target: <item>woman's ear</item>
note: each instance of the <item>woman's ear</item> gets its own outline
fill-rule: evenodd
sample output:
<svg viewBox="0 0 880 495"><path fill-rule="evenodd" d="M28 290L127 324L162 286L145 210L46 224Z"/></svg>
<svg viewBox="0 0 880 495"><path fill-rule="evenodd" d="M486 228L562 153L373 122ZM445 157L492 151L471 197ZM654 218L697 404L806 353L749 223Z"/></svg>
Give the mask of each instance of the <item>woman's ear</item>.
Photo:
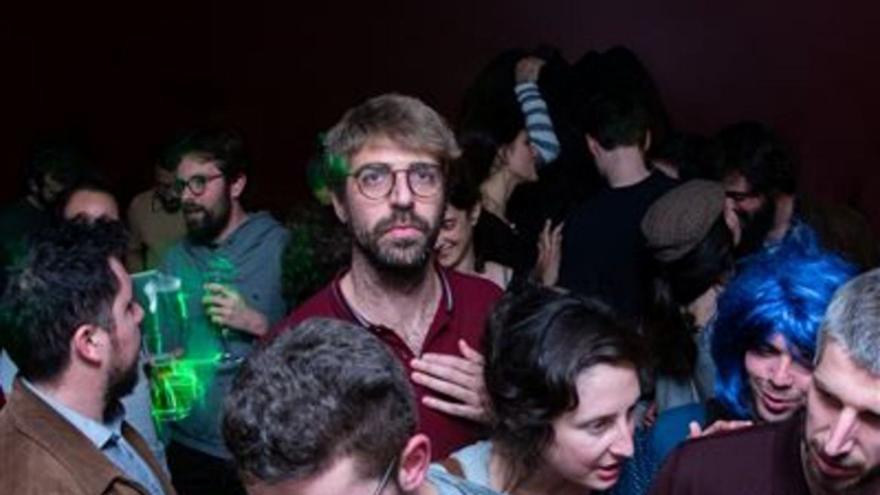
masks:
<svg viewBox="0 0 880 495"><path fill-rule="evenodd" d="M482 204L478 201L471 209L468 213L468 221L473 228L477 224L482 211Z"/></svg>
<svg viewBox="0 0 880 495"><path fill-rule="evenodd" d="M426 435L422 434L417 434L410 438L401 454L397 476L398 483L405 493L409 493L414 491L420 487L424 483L431 460L431 448L430 441Z"/></svg>

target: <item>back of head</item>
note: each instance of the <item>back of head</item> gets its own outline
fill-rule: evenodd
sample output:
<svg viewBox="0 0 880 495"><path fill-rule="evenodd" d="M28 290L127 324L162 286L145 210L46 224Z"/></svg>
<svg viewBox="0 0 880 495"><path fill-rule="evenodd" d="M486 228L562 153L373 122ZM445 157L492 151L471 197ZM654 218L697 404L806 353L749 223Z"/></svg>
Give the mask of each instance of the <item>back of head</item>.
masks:
<svg viewBox="0 0 880 495"><path fill-rule="evenodd" d="M223 434L246 484L269 483L306 478L319 473L340 457L353 456L361 476L379 477L392 460L402 451L407 441L416 432L415 410L410 388L402 367L378 338L358 327L338 320L311 319L284 333L266 347L252 354L244 364L224 402Z"/></svg>
<svg viewBox="0 0 880 495"><path fill-rule="evenodd" d="M509 293L498 303L488 322L485 374L485 380L497 421L493 439L504 456L511 461L518 476L526 477L540 462L542 453L553 439L553 420L565 412L577 407L579 400L590 400L577 395L576 380L580 373L597 364L639 364L640 354L634 332L618 322L607 307L593 300L570 294L563 294L547 288L526 285L519 291Z"/></svg>
<svg viewBox="0 0 880 495"><path fill-rule="evenodd" d="M820 330L818 359L827 343L832 340L842 346L855 364L876 376L880 376L880 269L874 269L856 277L847 283L836 292L823 321Z"/></svg>
<svg viewBox="0 0 880 495"><path fill-rule="evenodd" d="M109 265L110 257L123 258L127 244L124 229L119 222L100 220L95 222L73 221L61 222L39 232L31 238L27 255L11 270L0 306L0 316L2 320L3 344L24 378L35 382L52 380L65 370L69 362L71 340L77 328L84 324L96 324L108 329L114 328L111 312L111 305L118 289L118 282Z"/></svg>
<svg viewBox="0 0 880 495"><path fill-rule="evenodd" d="M731 280L718 302L717 318L713 328L712 353L717 369L716 391L718 400L732 413L741 418L754 418L748 377L744 362L746 352L758 349L767 344L775 334L780 334L791 348L792 353L808 362L812 361L816 350L818 329L834 292L856 273L856 268L833 254L816 250L805 250L794 244L787 244L775 251L770 251L745 259L736 277Z"/></svg>
<svg viewBox="0 0 880 495"><path fill-rule="evenodd" d="M650 121L649 114L641 98L635 92L609 89L589 96L576 104L573 117L574 124L584 133L596 140L603 149L610 150L620 147L646 147Z"/></svg>
<svg viewBox="0 0 880 495"><path fill-rule="evenodd" d="M203 162L214 162L219 170L228 179L234 179L247 174L250 163L250 157L242 136L237 131L221 128L199 128L180 134L179 138L162 153L159 158L159 165L163 167L170 165L175 168L186 156Z"/></svg>
<svg viewBox="0 0 880 495"><path fill-rule="evenodd" d="M25 165L25 179L28 192L41 191L39 200L51 203L59 199L51 194L62 193L75 184L88 173L90 162L90 156L83 138L62 133L63 134L47 136L34 143L29 150ZM47 184L47 180L52 180L52 185Z"/></svg>
<svg viewBox="0 0 880 495"><path fill-rule="evenodd" d="M723 176L740 173L748 182L753 192L764 194L774 194L778 193L793 194L796 190L796 164L791 150L771 128L759 122L747 121L730 125L721 130L716 137L721 147Z"/></svg>
<svg viewBox="0 0 880 495"><path fill-rule="evenodd" d="M575 98L574 118L576 123L584 119L584 105L593 95L610 91L626 92L641 101L648 115L648 128L651 132L653 142L662 143L670 128L670 119L662 100L658 88L645 65L634 52L623 46L615 46L602 53L594 51L587 52L573 65L578 89Z"/></svg>
<svg viewBox="0 0 880 495"><path fill-rule="evenodd" d="M452 132L443 118L434 110L420 100L412 97L395 94L384 94L370 99L348 110L339 122L334 125L325 136L324 143L328 159L339 158L346 162L372 139L384 138L407 150L429 154L436 158L446 172L451 161L459 155L459 149ZM335 166L327 166L327 173L336 175L327 178L327 183L332 186L338 186L340 182Z"/></svg>
<svg viewBox="0 0 880 495"><path fill-rule="evenodd" d="M450 170L447 188L446 187L448 204L455 208L460 210L469 211L473 208L480 202L481 196L479 188L480 184L474 177L474 172L470 166L470 163L463 156L453 162Z"/></svg>

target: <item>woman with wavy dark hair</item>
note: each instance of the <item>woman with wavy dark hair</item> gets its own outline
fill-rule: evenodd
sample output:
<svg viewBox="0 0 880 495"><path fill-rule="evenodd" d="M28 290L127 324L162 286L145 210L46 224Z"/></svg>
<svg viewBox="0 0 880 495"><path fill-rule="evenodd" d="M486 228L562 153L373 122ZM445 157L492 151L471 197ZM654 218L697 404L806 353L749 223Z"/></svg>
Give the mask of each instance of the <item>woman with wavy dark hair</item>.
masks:
<svg viewBox="0 0 880 495"><path fill-rule="evenodd" d="M557 268L548 268L552 254L544 252L509 219L507 209L510 198L519 185L538 181L538 166L555 160L561 150L548 109L537 84L544 61L521 50L510 50L499 55L483 69L465 95L464 107L459 125L458 137L462 152L461 163L479 189L482 213L475 227L476 252L484 259L512 267L516 272L526 273L538 264L538 275L551 284L555 282L555 272L552 276L544 274ZM549 224L545 224L540 243L544 245L554 242L557 252L561 241L561 227L551 231Z"/></svg>
<svg viewBox="0 0 880 495"><path fill-rule="evenodd" d="M519 292L509 294L500 301L488 324L485 378L496 421L490 440L476 443L457 452L442 463L449 471L503 493L511 494L582 495L611 488L618 481L625 460L633 455L633 414L640 391L638 377L639 351L634 331L621 325L603 304L585 298L527 285Z"/></svg>

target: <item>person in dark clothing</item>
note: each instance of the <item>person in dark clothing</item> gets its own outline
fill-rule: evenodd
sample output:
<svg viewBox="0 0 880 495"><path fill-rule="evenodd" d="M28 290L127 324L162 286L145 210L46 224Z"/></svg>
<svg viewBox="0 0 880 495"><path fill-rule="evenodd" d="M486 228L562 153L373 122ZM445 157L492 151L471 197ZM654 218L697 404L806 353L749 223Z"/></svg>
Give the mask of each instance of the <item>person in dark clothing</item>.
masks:
<svg viewBox="0 0 880 495"><path fill-rule="evenodd" d="M774 249L784 241L809 243L811 237L817 236L823 248L833 251L866 270L880 264L880 252L873 234L865 218L855 210L844 205L818 203L797 193L797 164L794 153L772 129L759 122L747 121L737 123L724 128L716 135L723 154L721 176L726 186L728 199L739 217L742 228L742 240L738 247L738 255L746 256L762 249Z"/></svg>
<svg viewBox="0 0 880 495"><path fill-rule="evenodd" d="M639 225L646 210L656 199L675 185L675 181L660 173L650 171L645 156L651 142L648 113L640 99L631 93L610 91L592 96L576 108L577 122L583 131L588 148L593 156L600 175L608 185L572 212L566 220L563 235L559 285L586 295L600 297L623 315L634 317L641 313L645 300L647 255Z"/></svg>

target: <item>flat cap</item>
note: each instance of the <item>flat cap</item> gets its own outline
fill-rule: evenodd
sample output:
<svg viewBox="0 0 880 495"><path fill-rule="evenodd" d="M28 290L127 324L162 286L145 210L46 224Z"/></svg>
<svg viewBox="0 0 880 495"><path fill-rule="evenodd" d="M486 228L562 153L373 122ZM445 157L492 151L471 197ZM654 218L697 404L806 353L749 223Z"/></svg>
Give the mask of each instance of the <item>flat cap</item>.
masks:
<svg viewBox="0 0 880 495"><path fill-rule="evenodd" d="M677 186L659 198L649 207L641 222L641 230L655 259L662 262L670 262L679 259L693 249L705 238L713 224L723 213L725 198L724 186L717 182L699 179L695 179Z"/></svg>

